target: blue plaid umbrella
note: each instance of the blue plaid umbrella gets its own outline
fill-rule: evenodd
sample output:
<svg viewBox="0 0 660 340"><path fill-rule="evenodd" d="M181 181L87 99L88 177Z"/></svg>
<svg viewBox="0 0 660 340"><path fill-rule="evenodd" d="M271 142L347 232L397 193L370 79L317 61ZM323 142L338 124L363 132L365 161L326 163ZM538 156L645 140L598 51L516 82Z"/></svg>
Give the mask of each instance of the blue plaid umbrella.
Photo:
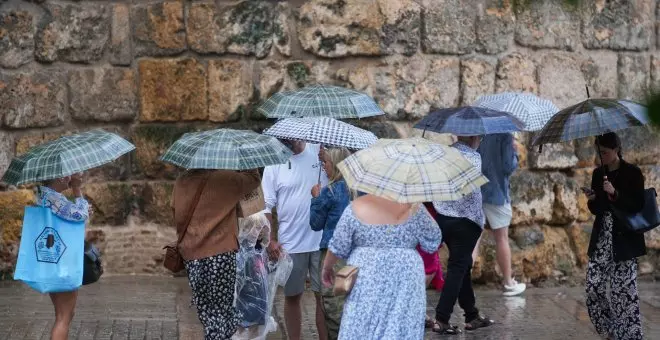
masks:
<svg viewBox="0 0 660 340"><path fill-rule="evenodd" d="M508 92L482 96L474 103L474 106L484 107L494 110L506 112L511 114L518 118L525 123L525 131L539 131L544 125L559 109L550 101L539 97L530 93L522 93Z"/></svg>
<svg viewBox="0 0 660 340"><path fill-rule="evenodd" d="M609 132L613 132L631 127L649 124L649 119L646 112L646 107L633 101L610 99L589 99L580 103L564 109L551 118L533 140L533 145L565 142L577 139L601 135Z"/></svg>
<svg viewBox="0 0 660 340"><path fill-rule="evenodd" d="M432 131L438 133L448 133L461 136L472 136L520 131L524 128L525 124L517 118L506 112L498 111L482 107L466 106L467 107L449 108L437 110L430 113L413 127L417 129Z"/></svg>

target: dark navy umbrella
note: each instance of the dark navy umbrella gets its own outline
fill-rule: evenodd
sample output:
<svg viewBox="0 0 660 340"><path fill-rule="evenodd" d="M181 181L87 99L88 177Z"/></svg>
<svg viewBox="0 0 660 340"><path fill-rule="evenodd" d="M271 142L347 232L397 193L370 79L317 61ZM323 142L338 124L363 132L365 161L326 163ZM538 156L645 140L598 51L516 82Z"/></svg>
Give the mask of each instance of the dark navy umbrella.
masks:
<svg viewBox="0 0 660 340"><path fill-rule="evenodd" d="M448 133L460 136L471 136L513 132L520 131L526 126L523 122L509 113L476 106L464 106L466 107L450 108L435 110L430 113L414 126L414 128L439 133Z"/></svg>

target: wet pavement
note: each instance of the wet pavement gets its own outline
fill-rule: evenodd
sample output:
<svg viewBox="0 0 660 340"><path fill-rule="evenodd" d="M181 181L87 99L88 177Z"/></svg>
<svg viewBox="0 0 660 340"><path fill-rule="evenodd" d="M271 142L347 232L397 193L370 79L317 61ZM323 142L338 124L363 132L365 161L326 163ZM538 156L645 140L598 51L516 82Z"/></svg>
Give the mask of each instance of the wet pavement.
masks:
<svg viewBox="0 0 660 340"><path fill-rule="evenodd" d="M190 305L190 292L185 278L174 278L139 276L108 276L96 284L81 288L70 339L134 340L139 339L203 339L203 334L194 310ZM523 297L504 298L499 292L490 290L477 290L477 301L481 311L498 322L495 326L458 336L443 336L427 333L426 339L495 339L499 340L518 339L548 340L553 339L599 339L590 323L584 304L584 294L581 288L530 289ZM20 283L0 281L0 339L48 339L53 317L53 310L48 296L36 293ZM642 283L640 289L646 339L660 339L660 284ZM314 295L306 294L304 298L303 339L317 339L314 323ZM277 296L274 314L280 326L279 331L269 335L268 339L286 339L283 331L281 294ZM438 299L438 293L428 291L429 314ZM460 324L460 309L456 307L453 321Z"/></svg>

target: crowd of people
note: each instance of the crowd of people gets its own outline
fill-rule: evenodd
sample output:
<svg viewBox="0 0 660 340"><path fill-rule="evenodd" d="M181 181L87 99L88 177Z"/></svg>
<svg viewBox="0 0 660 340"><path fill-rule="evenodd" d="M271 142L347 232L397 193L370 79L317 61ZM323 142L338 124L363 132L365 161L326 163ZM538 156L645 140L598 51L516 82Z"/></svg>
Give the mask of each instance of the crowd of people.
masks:
<svg viewBox="0 0 660 340"><path fill-rule="evenodd" d="M294 154L287 163L266 167L263 171L193 170L186 171L176 181L172 202L177 233L181 233L189 225L180 245L195 305L207 339L230 339L239 327L239 314L233 301L235 296L238 217L236 207L240 199L260 186L264 192L266 216L277 229L271 233L267 248L269 257L277 258L285 251L293 261L293 268L284 288L284 319L289 340L301 340L302 311L301 298L309 280L316 299L316 324L320 339L422 339L426 328L441 334L457 334L463 331L449 321L457 301L464 313L464 330L469 331L493 325L495 321L480 312L472 286L471 273L482 231L488 226L496 239L497 261L503 275L502 291L505 296L522 294L527 286L516 281L512 273L508 234L512 213L508 179L517 167L517 154L512 134L495 135L459 137L452 146L484 174L491 182L459 200L421 204L398 203L375 195L355 192L348 187L336 165L351 154L350 150L282 140ZM611 212L610 205L632 214L642 209L644 178L639 168L623 160L620 140L616 134L608 133L595 139L603 164L593 171L591 187L582 189L589 200L589 209L596 217L589 247L586 292L586 302L591 320L599 333L609 339L643 339L636 282L637 258L646 253L643 235L627 231ZM80 176L51 180L41 188L39 202L64 219L85 220L89 215L89 207L82 195ZM56 313L51 339L66 339L76 303L76 292L51 293ZM332 289L336 272L346 264L360 268L357 280L347 296L335 296ZM426 289L430 285L442 290L434 315L426 316ZM442 243L448 248L449 256L445 272L440 271L437 252ZM71 187L77 199L72 203L61 192ZM608 282L612 288L609 295L605 292Z"/></svg>

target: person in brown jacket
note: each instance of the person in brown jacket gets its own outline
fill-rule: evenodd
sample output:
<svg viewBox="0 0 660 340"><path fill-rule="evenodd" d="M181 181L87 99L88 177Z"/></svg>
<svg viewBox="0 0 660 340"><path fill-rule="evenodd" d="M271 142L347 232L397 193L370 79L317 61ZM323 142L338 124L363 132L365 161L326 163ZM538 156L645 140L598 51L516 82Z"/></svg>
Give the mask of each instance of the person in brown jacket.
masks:
<svg viewBox="0 0 660 340"><path fill-rule="evenodd" d="M177 178L173 192L172 203L174 218L178 236L185 232L179 247L187 271L192 294L192 302L197 308L199 318L205 330L205 339L209 340L230 339L237 329L238 317L234 304L234 293L236 277L236 256L239 245L237 239L238 226L237 205L240 199L260 186L260 176L258 170L244 171L214 170L189 170Z"/></svg>

